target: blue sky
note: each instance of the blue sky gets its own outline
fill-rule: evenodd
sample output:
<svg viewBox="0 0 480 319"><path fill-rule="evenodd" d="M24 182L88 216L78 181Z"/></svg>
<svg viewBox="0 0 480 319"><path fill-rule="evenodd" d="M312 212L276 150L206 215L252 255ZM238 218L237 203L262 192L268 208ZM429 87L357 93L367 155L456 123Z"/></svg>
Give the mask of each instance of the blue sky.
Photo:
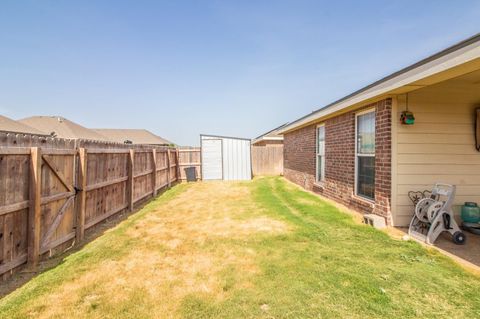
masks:
<svg viewBox="0 0 480 319"><path fill-rule="evenodd" d="M15 119L36 115L61 115L88 127L109 128L145 128L183 145L197 145L200 133L253 137L285 122L294 120L380 78L480 31L480 1L165 1L41 1L1 0L0 8L0 113Z"/></svg>

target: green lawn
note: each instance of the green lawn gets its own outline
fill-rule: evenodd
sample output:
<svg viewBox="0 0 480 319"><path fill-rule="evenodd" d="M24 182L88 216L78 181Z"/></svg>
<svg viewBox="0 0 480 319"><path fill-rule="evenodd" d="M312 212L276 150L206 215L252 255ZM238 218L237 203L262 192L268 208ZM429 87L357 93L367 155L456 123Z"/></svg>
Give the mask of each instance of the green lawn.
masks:
<svg viewBox="0 0 480 319"><path fill-rule="evenodd" d="M396 240L384 233L354 222L352 218L314 195L303 191L281 178L260 178L251 182L231 183L214 182L177 185L127 220L75 253L65 258L61 264L41 274L0 301L0 318L159 318L163 317L208 318L364 318L369 317L404 318L480 318L480 277L467 272L448 258L415 243Z"/></svg>

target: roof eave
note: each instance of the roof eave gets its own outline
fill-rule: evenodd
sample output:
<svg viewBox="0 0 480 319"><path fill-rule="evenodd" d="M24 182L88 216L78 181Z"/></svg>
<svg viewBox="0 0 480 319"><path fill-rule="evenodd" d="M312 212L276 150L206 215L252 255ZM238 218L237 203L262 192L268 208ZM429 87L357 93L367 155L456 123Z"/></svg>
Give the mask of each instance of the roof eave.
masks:
<svg viewBox="0 0 480 319"><path fill-rule="evenodd" d="M263 136L252 140L252 144L255 144L264 141L276 141L285 139L282 137L284 136L272 137L265 137Z"/></svg>
<svg viewBox="0 0 480 319"><path fill-rule="evenodd" d="M44 137L50 137L50 135L40 132L39 133L23 131L19 131L7 130L0 129L0 132L4 133L15 134L19 134L28 135Z"/></svg>
<svg viewBox="0 0 480 319"><path fill-rule="evenodd" d="M459 67L459 72L451 72L450 78L469 72L468 68L461 68L462 65L470 64L470 67L476 68L480 67L480 33L470 38L410 66L392 74L316 111L299 119L280 129L277 134L284 134L319 121L331 114L340 112L345 109L365 102L394 94L404 93L448 79L444 73Z"/></svg>

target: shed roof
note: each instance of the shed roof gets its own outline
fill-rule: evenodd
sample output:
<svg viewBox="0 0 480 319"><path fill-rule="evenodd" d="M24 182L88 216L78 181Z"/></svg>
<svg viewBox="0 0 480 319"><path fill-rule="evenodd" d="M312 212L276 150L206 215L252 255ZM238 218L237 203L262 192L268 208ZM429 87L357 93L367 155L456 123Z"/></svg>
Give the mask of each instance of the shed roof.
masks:
<svg viewBox="0 0 480 319"><path fill-rule="evenodd" d="M225 139L243 140L247 140L247 141L251 142L251 139L247 138L238 137L228 136L219 135L205 134L200 134L200 138L201 140L204 139Z"/></svg>
<svg viewBox="0 0 480 319"><path fill-rule="evenodd" d="M0 115L0 131L18 133L22 133L40 135L48 135L43 132L27 125L23 123L16 121L4 116Z"/></svg>
<svg viewBox="0 0 480 319"><path fill-rule="evenodd" d="M174 144L168 140L156 135L153 133L145 129L93 129L96 133L101 135L108 140L114 142L123 143L128 140L135 144L163 145L169 145Z"/></svg>
<svg viewBox="0 0 480 319"><path fill-rule="evenodd" d="M480 68L480 33L477 34L439 52L416 63L398 71L344 97L294 121L282 128L279 133L282 134L311 124L322 119L344 111L348 108L391 95L405 93L477 70Z"/></svg>
<svg viewBox="0 0 480 319"><path fill-rule="evenodd" d="M25 124L43 132L45 134L50 135L54 132L55 137L63 138L76 139L102 140L106 140L105 137L92 130L85 127L79 124L60 116L33 116L19 120L19 122Z"/></svg>

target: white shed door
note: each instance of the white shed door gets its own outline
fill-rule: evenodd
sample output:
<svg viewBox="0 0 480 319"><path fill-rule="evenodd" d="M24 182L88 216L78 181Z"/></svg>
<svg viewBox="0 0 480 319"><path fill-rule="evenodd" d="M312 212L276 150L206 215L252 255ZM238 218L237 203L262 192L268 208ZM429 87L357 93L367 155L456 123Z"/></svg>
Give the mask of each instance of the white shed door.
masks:
<svg viewBox="0 0 480 319"><path fill-rule="evenodd" d="M219 180L223 179L222 156L222 139L203 139L201 153L202 151L202 175L204 180Z"/></svg>
<svg viewBox="0 0 480 319"><path fill-rule="evenodd" d="M251 178L250 144L249 140L229 138L225 138L223 141L223 180L250 180Z"/></svg>

